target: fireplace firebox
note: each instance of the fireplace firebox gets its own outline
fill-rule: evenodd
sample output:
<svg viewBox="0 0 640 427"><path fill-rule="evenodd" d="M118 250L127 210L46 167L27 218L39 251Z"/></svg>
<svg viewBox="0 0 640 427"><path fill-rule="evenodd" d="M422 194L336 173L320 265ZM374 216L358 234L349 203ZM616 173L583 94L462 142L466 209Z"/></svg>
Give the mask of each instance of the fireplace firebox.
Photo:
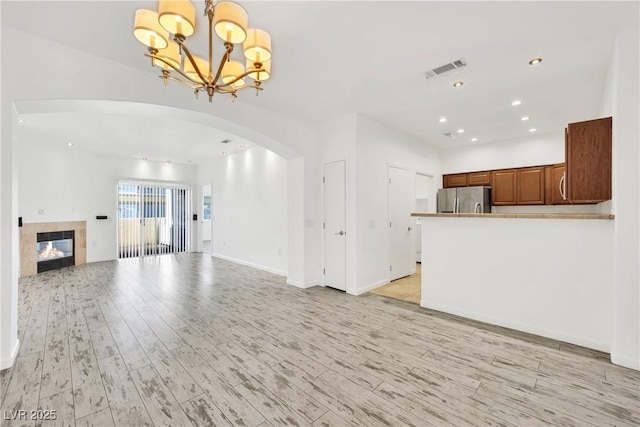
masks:
<svg viewBox="0 0 640 427"><path fill-rule="evenodd" d="M37 273L75 265L74 246L74 230L64 231L37 233L36 253L37 257Z"/></svg>

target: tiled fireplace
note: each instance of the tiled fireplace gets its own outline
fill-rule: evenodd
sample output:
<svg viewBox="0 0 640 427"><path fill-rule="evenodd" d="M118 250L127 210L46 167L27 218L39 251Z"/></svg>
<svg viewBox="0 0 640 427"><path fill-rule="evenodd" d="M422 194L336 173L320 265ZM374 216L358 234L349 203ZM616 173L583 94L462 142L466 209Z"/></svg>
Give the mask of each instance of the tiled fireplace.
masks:
<svg viewBox="0 0 640 427"><path fill-rule="evenodd" d="M86 221L73 221L71 222L31 223L25 223L20 229L21 277L28 276L54 269L86 263Z"/></svg>

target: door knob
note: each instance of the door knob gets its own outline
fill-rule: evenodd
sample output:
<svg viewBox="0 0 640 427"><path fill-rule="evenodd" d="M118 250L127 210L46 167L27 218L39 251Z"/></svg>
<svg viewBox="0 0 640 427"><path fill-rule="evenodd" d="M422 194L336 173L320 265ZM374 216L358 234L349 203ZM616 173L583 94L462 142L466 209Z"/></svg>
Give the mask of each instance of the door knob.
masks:
<svg viewBox="0 0 640 427"><path fill-rule="evenodd" d="M412 231L413 229L410 225L408 228L408 231Z"/></svg>
<svg viewBox="0 0 640 427"><path fill-rule="evenodd" d="M333 234L338 235L339 235L341 236L347 233L345 233L345 232L341 230L342 231L340 231L336 233Z"/></svg>

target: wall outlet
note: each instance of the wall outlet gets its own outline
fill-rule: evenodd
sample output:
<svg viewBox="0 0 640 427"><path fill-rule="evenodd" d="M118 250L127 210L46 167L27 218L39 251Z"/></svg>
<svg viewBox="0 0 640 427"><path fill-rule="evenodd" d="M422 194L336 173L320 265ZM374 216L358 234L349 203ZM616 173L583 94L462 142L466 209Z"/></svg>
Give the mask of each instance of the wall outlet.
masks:
<svg viewBox="0 0 640 427"><path fill-rule="evenodd" d="M44 209L42 208L38 208L37 211L38 215L43 215L44 213Z"/></svg>

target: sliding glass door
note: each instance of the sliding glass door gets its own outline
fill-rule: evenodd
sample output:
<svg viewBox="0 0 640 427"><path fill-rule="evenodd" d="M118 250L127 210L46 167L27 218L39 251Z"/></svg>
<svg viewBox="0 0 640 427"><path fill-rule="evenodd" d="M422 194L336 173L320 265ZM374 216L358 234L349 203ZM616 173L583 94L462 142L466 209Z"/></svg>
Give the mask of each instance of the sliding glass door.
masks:
<svg viewBox="0 0 640 427"><path fill-rule="evenodd" d="M125 258L183 252L188 250L190 230L190 221L188 221L191 192L185 187L154 183L128 182L120 182L118 186L118 246L119 258Z"/></svg>

